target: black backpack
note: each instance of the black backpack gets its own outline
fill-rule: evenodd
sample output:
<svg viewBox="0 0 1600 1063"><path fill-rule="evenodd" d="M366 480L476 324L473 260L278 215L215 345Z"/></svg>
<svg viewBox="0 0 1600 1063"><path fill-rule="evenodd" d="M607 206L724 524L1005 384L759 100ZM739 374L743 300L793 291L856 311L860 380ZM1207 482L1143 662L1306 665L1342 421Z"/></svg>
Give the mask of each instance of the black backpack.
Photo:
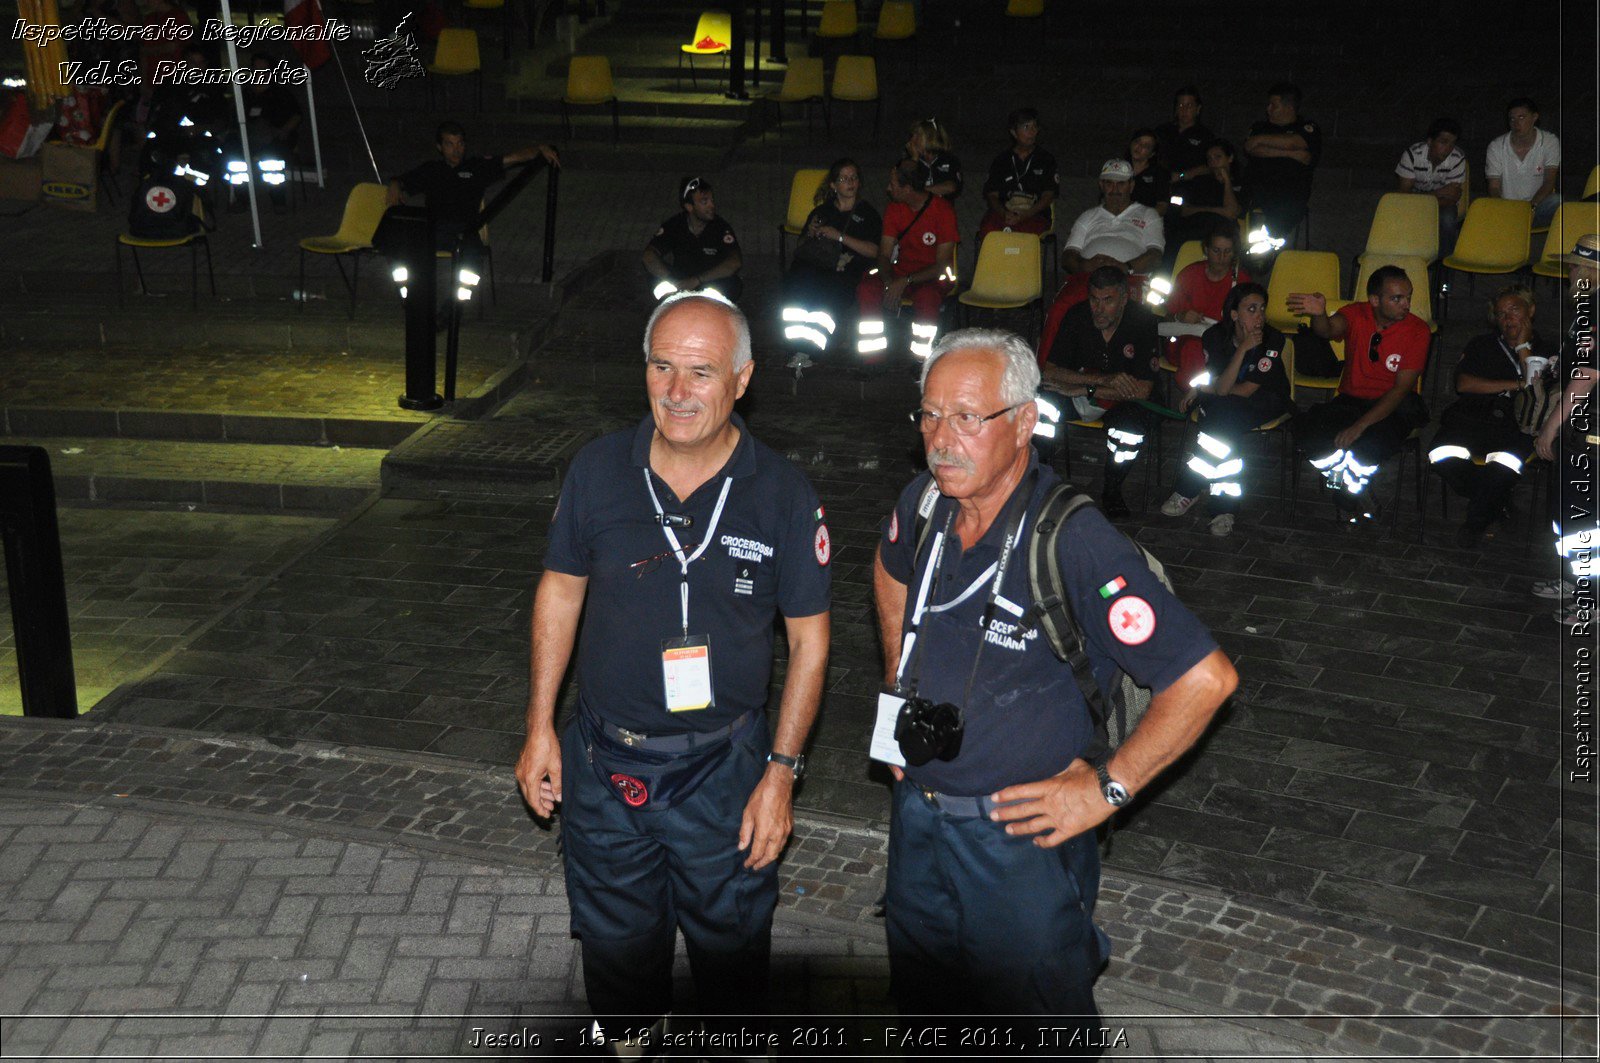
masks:
<svg viewBox="0 0 1600 1063"><path fill-rule="evenodd" d="M1064 589L1057 546L1064 525L1076 512L1093 505L1092 499L1069 483L1061 482L1052 487L1039 511L1035 528L1028 538L1028 576L1033 604L1022 619L1024 626L1038 625L1056 657L1069 665L1095 725L1096 744L1086 758L1093 764L1102 764L1133 731L1151 702L1152 693L1119 669L1113 675L1109 699L1096 680L1084 646L1083 632L1072 612L1070 600ZM917 506L916 556L920 557L939 489L931 477ZM1151 572L1169 592L1173 588L1161 562L1137 543L1133 543Z"/></svg>
<svg viewBox="0 0 1600 1063"><path fill-rule="evenodd" d="M177 176L157 174L146 178L135 191L130 207L128 235L148 239L178 239L203 231L205 227L202 215L196 212L197 191L191 182Z"/></svg>

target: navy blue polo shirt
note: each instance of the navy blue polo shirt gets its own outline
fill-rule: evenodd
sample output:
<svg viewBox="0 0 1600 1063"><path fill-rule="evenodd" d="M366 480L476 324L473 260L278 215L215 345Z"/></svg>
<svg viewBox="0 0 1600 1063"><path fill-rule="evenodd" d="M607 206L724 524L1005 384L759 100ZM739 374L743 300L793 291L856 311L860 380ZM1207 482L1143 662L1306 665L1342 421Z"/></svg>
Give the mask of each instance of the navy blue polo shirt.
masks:
<svg viewBox="0 0 1600 1063"><path fill-rule="evenodd" d="M987 795L1007 786L1055 776L1089 748L1094 732L1088 709L1068 666L1055 657L1041 629L1022 630L1016 615L1002 604L985 633L979 629L994 574L980 579L998 560L1006 529L1003 514L968 551L954 535L946 545L919 634L905 677L908 687L919 655L918 694L933 701L961 705L966 721L962 750L956 758L905 769L914 784L957 796ZM1136 547L1092 508L1073 515L1058 540L1061 571L1096 674L1104 691L1117 666L1158 694L1218 647L1206 628L1150 571ZM903 492L879 539L886 573L907 586L905 630L909 631L922 572L932 555L932 531L914 568L917 533L915 514L930 476L924 473ZM1014 551L999 594L1021 613L1033 605L1027 572L1027 544L1038 509L1059 477L1035 458L1029 465L1040 473L1025 513L1021 544ZM939 496L929 519L934 532L943 529L956 501ZM981 641L986 642L970 699L964 693Z"/></svg>
<svg viewBox="0 0 1600 1063"><path fill-rule="evenodd" d="M650 474L664 513L692 516L691 527L673 529L688 555L705 537L726 476L733 480L710 546L689 567L689 634L710 636L714 706L678 714L666 711L661 662L663 640L681 637L680 564L671 553L641 576L630 565L670 550L644 481L655 424L648 415L635 430L612 433L583 447L569 468L550 530L544 564L548 570L587 578L587 602L578 645L577 676L581 701L602 720L649 735L713 730L766 703L775 616L808 617L829 610L831 546L817 494L799 469L751 436L740 417L732 415L741 437L725 468L681 502L660 477Z"/></svg>

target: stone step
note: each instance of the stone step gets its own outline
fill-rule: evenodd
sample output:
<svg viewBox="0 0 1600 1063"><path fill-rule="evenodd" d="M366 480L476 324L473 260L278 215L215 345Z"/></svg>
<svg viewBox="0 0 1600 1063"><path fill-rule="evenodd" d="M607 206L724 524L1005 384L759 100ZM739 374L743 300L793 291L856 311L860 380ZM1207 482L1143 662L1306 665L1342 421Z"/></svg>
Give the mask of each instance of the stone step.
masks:
<svg viewBox="0 0 1600 1063"><path fill-rule="evenodd" d="M390 452L382 461L382 484L385 491L423 492L435 495L492 495L496 497L552 497L556 492L567 464L582 446L598 433L585 428L552 427L549 421L534 423L507 420L470 422L438 419Z"/></svg>
<svg viewBox="0 0 1600 1063"><path fill-rule="evenodd" d="M48 451L57 497L62 502L136 503L193 508L201 506L253 510L343 511L361 503L376 492L384 450L376 447L318 446L18 435L0 438L6 445L39 446Z"/></svg>
<svg viewBox="0 0 1600 1063"><path fill-rule="evenodd" d="M316 446L388 449L418 430L428 416L397 410L395 418L245 414L187 410L75 408L52 406L0 406L0 433L25 437L52 437Z"/></svg>

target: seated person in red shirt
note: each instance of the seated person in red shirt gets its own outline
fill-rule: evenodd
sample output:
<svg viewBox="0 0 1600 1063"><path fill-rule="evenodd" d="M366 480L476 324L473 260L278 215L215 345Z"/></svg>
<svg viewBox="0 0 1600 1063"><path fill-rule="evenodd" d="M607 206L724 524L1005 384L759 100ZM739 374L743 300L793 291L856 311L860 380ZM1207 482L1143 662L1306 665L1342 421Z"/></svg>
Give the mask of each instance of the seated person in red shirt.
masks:
<svg viewBox="0 0 1600 1063"><path fill-rule="evenodd" d="M1425 368L1431 335L1425 322L1408 312L1413 288L1404 270L1387 265L1374 271L1367 282L1367 303L1353 303L1328 316L1324 293L1291 293L1285 302L1292 313L1309 315L1311 332L1325 340L1346 342L1346 358L1337 396L1299 416L1294 423L1299 443L1333 495L1336 507L1353 507L1352 520L1373 519L1377 506L1360 496L1381 462L1399 451L1411 432L1428 422L1426 408L1414 389Z"/></svg>
<svg viewBox="0 0 1600 1063"><path fill-rule="evenodd" d="M859 311L857 350L864 364L881 361L888 347L885 314L898 313L902 297L910 300L913 312L910 351L918 359L926 359L933 349L942 302L954 288L955 253L959 238L956 216L949 201L926 190L922 165L914 159L903 159L890 170L887 194L889 202L885 211L876 267L868 271L856 288Z"/></svg>
<svg viewBox="0 0 1600 1063"><path fill-rule="evenodd" d="M1232 222L1219 218L1205 239L1203 260L1189 265L1174 278L1172 292L1166 300L1166 310L1174 320L1188 324L1213 324L1223 320L1223 303L1235 287L1253 280L1248 272L1241 269L1238 262L1238 231ZM1177 336L1175 356L1171 359L1178 368L1177 381L1186 383L1201 371L1205 362L1201 349L1201 336Z"/></svg>
<svg viewBox="0 0 1600 1063"><path fill-rule="evenodd" d="M1107 453L1101 508L1108 519L1126 518L1130 513L1120 490L1149 433L1156 427L1151 413L1135 400L1148 400L1158 371L1156 316L1129 298L1126 275L1113 265L1096 268L1088 277L1088 298L1064 315L1047 363L1041 365L1045 385L1062 395L1073 419L1100 420L1107 432Z"/></svg>
<svg viewBox="0 0 1600 1063"><path fill-rule="evenodd" d="M1171 495L1160 508L1164 516L1182 516L1204 491L1209 495L1210 533L1220 537L1231 533L1242 498L1244 459L1239 455L1246 434L1290 410L1290 382L1284 361L1285 337L1265 322L1266 290L1260 285L1247 281L1230 290L1219 313L1220 320L1202 336L1203 362L1178 406L1182 412L1199 407L1196 443Z"/></svg>
<svg viewBox="0 0 1600 1063"><path fill-rule="evenodd" d="M1164 247L1163 218L1150 207L1132 201L1134 178L1132 165L1122 158L1106 160L1100 174L1101 203L1079 215L1062 246L1061 258L1068 275L1047 313L1040 344L1041 361L1048 360L1050 345L1065 313L1083 300L1087 293L1090 273L1104 265L1118 268L1128 275L1129 295L1135 302L1142 298L1143 274L1160 263Z"/></svg>
<svg viewBox="0 0 1600 1063"><path fill-rule="evenodd" d="M987 233L997 230L1044 233L1050 224L1050 208L1059 191L1058 167L1053 156L1037 146L1040 129L1037 110L1022 108L1011 113L1007 124L1014 144L994 158L982 192L989 207L976 232L979 247Z"/></svg>
<svg viewBox="0 0 1600 1063"><path fill-rule="evenodd" d="M1490 524L1501 516L1535 444L1532 432L1519 427L1516 396L1558 353L1557 349L1534 331L1534 294L1526 287L1515 285L1502 289L1491 302L1491 330L1467 342L1454 375L1457 400L1442 412L1441 422L1427 457L1453 491L1469 499L1467 515L1457 534L1457 545L1466 548L1476 546ZM1538 359L1530 374L1529 361Z"/></svg>
<svg viewBox="0 0 1600 1063"><path fill-rule="evenodd" d="M642 257L645 268L656 281L653 294L659 301L677 291L712 289L736 303L742 293L742 253L731 225L718 215L711 181L697 176L683 178L679 183L681 211L663 222L645 248Z"/></svg>

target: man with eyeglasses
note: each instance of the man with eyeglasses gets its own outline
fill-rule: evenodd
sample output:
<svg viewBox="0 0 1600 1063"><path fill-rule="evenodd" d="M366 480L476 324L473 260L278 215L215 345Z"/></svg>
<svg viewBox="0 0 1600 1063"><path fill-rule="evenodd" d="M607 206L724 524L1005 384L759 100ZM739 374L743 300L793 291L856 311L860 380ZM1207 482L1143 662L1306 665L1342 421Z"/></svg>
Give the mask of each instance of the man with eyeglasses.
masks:
<svg viewBox="0 0 1600 1063"><path fill-rule="evenodd" d="M1203 625L1157 580L1136 548L1089 505L1065 518L1056 546L1062 582L1093 670L1103 680L1119 667L1156 694L1147 713L1123 745L1108 751L1070 666L1057 658L1039 630L1028 568L1041 508L1061 480L1032 450L1039 372L1035 353L1019 336L999 330L966 329L941 339L923 372L921 407L913 413L930 469L908 485L882 529L872 574L885 663L876 735L899 734L901 717L925 704L960 722L960 742L932 753L898 737L874 743L873 757L889 764L894 775L885 912L892 998L902 1014L952 1024L975 1015L1037 1015L1056 1046L1095 1056L1103 1046L1092 985L1110 954L1109 939L1093 922L1100 874L1095 829L1194 742L1237 682L1236 673Z"/></svg>
<svg viewBox="0 0 1600 1063"><path fill-rule="evenodd" d="M661 299L677 291L715 290L736 303L742 293L742 254L731 225L718 215L711 182L703 177L686 177L679 182L681 212L661 224L643 252L644 267L657 282L654 291L656 298Z"/></svg>
<svg viewBox="0 0 1600 1063"><path fill-rule="evenodd" d="M792 789L804 770L803 746L818 709L828 653L831 542L817 495L799 469L753 438L733 409L753 374L748 322L737 308L715 293L680 293L661 302L646 325L644 347L649 414L634 428L605 436L580 450L563 482L534 603L528 733L515 771L523 796L536 814L548 818L559 802L572 931L581 941L587 1001L606 1029L646 1030L674 1009L672 971L675 935L683 931L701 1012L747 1017L764 1013L779 857L792 826ZM783 616L788 663L774 736L766 718L774 619ZM576 641L577 717L558 739L554 721L557 695Z"/></svg>
<svg viewBox="0 0 1600 1063"><path fill-rule="evenodd" d="M1129 299L1126 275L1116 266L1100 266L1088 276L1088 298L1066 312L1049 348L1043 374L1047 386L1069 400L1075 418L1102 421L1108 439L1101 507L1107 517L1116 521L1131 515L1121 489L1149 433L1156 428L1152 413L1138 403L1149 398L1159 370L1157 318L1142 305Z"/></svg>
<svg viewBox="0 0 1600 1063"><path fill-rule="evenodd" d="M1350 510L1352 523L1376 517L1376 503L1362 494L1381 462L1399 451L1412 431L1428 422L1426 408L1416 388L1426 366L1432 336L1426 323L1409 311L1413 286L1404 270L1390 265L1375 270L1367 281L1367 302L1349 304L1330 316L1323 293L1291 293L1285 301L1291 313L1309 315L1311 332L1325 340L1345 342L1346 356L1337 396L1296 418L1295 429L1301 448L1323 479L1339 511Z"/></svg>

